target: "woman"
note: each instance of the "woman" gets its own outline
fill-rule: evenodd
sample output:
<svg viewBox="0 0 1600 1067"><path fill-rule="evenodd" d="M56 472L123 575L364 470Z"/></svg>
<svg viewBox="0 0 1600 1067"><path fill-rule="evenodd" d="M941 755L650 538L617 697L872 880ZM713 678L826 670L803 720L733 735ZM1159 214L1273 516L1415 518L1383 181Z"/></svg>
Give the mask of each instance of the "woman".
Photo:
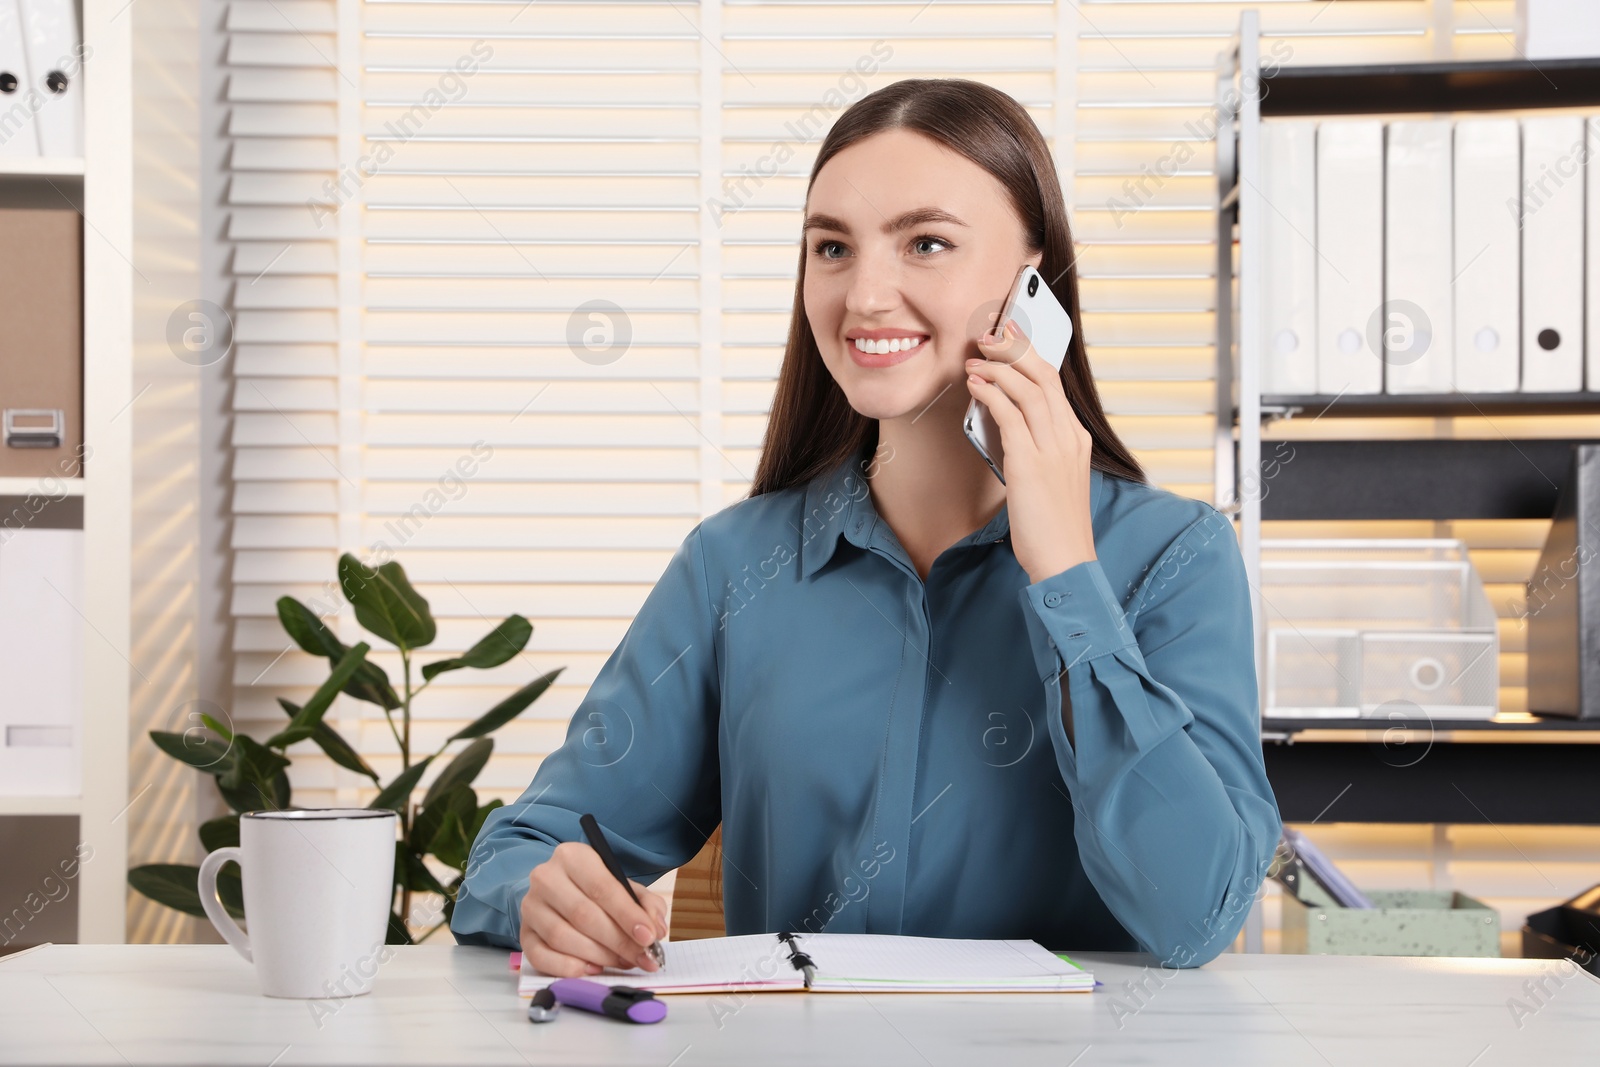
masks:
<svg viewBox="0 0 1600 1067"><path fill-rule="evenodd" d="M702 521L685 539L524 796L485 822L451 924L459 942L520 945L536 968L558 976L653 964L644 947L667 932L664 900L645 885L692 858L720 822L727 933L801 930L1034 939L1052 948L1145 950L1180 968L1213 959L1240 929L1281 832L1259 745L1251 610L1242 560L1229 522L1209 505L1153 488L1103 416L1079 329L1059 374L1019 335L979 345L1021 263L1033 263L1078 324L1077 282L1063 200L1047 148L1024 109L1002 92L969 80L905 80L861 99L831 127L811 172L794 312L759 469L749 497ZM1001 428L1006 484L1000 483L962 433L963 412L976 397ZM577 819L593 811L636 885L636 905L584 841Z"/></svg>

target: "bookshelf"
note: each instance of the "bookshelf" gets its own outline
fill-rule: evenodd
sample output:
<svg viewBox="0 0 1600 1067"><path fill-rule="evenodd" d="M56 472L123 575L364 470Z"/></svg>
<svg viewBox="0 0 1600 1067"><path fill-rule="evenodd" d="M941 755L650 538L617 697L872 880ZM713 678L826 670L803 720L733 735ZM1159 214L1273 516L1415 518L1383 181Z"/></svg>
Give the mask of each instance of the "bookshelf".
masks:
<svg viewBox="0 0 1600 1067"><path fill-rule="evenodd" d="M1600 393L1473 393L1310 396L1261 394L1263 259L1260 131L1263 117L1425 113L1600 106L1600 60L1459 62L1261 69L1259 13L1244 11L1238 33L1219 57L1217 91L1219 112L1217 241L1217 499L1236 503L1241 545L1253 592L1259 672L1264 672L1264 607L1259 597L1262 520L1488 519L1549 517L1566 472L1570 446L1578 438L1464 439L1414 435L1374 436L1371 419L1494 415L1563 417L1600 414ZM1564 821L1550 812L1565 809L1570 823L1600 824L1600 803L1578 791L1560 806L1561 783L1588 779L1600 725L1551 717L1501 714L1488 721L1430 721L1262 719L1267 764L1287 820L1314 818L1317 805L1358 779L1368 784L1361 821L1516 822L1525 814L1543 823ZM1335 423L1362 420L1359 430L1294 440L1295 462L1279 464L1268 491L1261 491L1263 427L1277 420L1323 418ZM1375 749L1409 738L1430 748L1428 775L1407 763L1408 774L1387 774L1395 765ZM1487 799L1471 811L1433 777L1451 771L1472 776Z"/></svg>
<svg viewBox="0 0 1600 1067"><path fill-rule="evenodd" d="M82 502L85 564L83 602L75 606L84 618L81 790L78 796L0 796L0 817L76 816L79 840L93 848L69 890L77 909L78 940L85 943L120 943L126 939L129 780L132 505L134 493L132 419L126 414L134 399L135 281L139 273L132 259L136 170L133 136L135 110L149 91L134 75L138 17L117 17L122 0L79 0L78 19L90 57L84 65L84 157L0 159L0 201L18 193L21 183L50 187L83 214L83 426L87 457L78 478L0 478L0 497L78 498Z"/></svg>

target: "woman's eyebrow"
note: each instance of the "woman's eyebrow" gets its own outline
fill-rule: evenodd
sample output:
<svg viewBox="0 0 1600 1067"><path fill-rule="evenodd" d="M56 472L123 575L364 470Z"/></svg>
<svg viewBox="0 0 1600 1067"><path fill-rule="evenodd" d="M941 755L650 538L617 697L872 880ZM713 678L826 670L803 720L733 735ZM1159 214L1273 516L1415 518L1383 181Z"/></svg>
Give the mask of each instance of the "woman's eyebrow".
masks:
<svg viewBox="0 0 1600 1067"><path fill-rule="evenodd" d="M934 223L946 223L967 227L967 223L947 211L933 207L922 207L907 211L891 220L886 221L881 230L886 234L895 233L912 227ZM806 217L802 229L803 234L813 229L819 229L851 234L851 229L843 221L823 213L812 213Z"/></svg>

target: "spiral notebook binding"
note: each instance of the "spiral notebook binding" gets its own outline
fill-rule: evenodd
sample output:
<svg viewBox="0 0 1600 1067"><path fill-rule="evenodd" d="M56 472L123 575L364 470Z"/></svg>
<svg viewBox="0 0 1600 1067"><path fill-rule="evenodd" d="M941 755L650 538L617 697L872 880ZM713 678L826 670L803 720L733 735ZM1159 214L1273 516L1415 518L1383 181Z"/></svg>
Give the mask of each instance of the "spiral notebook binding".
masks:
<svg viewBox="0 0 1600 1067"><path fill-rule="evenodd" d="M794 969L802 971L803 975L805 988L810 989L814 978L815 968L814 962L809 955L799 950L792 932L784 932L777 935L779 939L787 944L790 951L789 960Z"/></svg>

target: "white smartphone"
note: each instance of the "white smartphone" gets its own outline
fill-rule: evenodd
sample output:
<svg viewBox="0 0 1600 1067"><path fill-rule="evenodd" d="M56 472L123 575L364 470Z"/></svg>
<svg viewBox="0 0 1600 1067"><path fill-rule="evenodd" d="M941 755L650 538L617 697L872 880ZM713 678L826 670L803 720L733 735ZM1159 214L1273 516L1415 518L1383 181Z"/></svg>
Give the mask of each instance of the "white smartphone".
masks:
<svg viewBox="0 0 1600 1067"><path fill-rule="evenodd" d="M1009 319L1014 319L1038 355L1059 371L1063 363L1073 335L1073 322L1037 269L1025 263L1020 269L996 325L999 329ZM985 404L974 398L969 404L964 420L965 434L1001 482L1005 483L1000 430Z"/></svg>

